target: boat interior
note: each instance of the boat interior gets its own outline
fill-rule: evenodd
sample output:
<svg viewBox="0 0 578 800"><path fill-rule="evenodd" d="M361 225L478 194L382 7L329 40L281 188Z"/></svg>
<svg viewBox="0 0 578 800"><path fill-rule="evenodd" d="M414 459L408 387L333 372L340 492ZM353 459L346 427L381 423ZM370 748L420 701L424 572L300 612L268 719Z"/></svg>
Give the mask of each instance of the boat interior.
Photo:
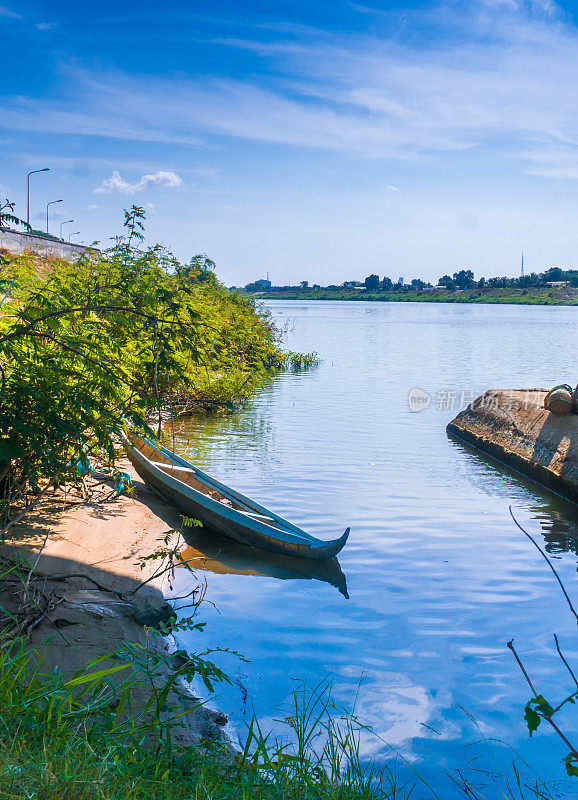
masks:
<svg viewBox="0 0 578 800"><path fill-rule="evenodd" d="M167 474L171 475L192 488L217 501L244 514L252 519L279 528L283 527L270 517L257 512L249 506L223 493L215 487L204 482L193 469L184 467L171 461L170 457L164 455L140 437L130 436L131 444L153 464Z"/></svg>

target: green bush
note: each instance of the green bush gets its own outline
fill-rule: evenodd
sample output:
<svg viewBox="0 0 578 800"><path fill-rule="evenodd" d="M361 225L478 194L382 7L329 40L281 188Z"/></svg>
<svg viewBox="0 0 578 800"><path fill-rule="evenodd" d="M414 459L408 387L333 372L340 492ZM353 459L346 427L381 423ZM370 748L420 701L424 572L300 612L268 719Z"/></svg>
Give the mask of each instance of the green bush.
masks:
<svg viewBox="0 0 578 800"><path fill-rule="evenodd" d="M184 266L160 246L140 250L144 212L135 207L125 215L126 234L105 254L83 253L75 263L28 254L3 257L0 266L0 291L4 296L0 319L0 506L5 530L15 507L26 507L51 486L79 480L91 457L114 471L114 436L127 421L142 431L150 431L146 420L176 399L214 404L246 396L284 362L273 324L249 299L230 292L217 281L208 258L199 255Z"/></svg>

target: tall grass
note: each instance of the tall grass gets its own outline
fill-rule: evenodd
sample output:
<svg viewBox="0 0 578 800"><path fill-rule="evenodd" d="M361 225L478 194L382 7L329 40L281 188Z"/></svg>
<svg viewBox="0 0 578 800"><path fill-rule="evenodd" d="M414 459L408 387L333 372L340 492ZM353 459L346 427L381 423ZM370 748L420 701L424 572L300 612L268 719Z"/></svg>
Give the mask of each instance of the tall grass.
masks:
<svg viewBox="0 0 578 800"><path fill-rule="evenodd" d="M90 663L67 681L57 671L47 672L38 653L27 649L23 642L14 641L0 651L0 799L81 800L397 800L461 797L471 800L553 800L559 796L540 781L523 778L513 761L507 775L492 755L488 771L476 760L474 783L466 775L469 767L453 772L455 792L440 794L414 773L410 784L400 784L396 758L382 768L363 764L360 752L360 734L365 728L354 718L335 709L324 683L312 691L296 691L290 713L285 717L289 742L265 732L253 715L242 752L233 756L222 742L209 740L194 748L178 744L172 735L187 711L176 707L170 692L177 674L186 675L187 668L180 667L167 676L167 657L135 644ZM197 658L188 668L198 674L206 670L210 681L221 679L217 667ZM135 703L136 694L147 689L149 694ZM489 752L491 743L480 735Z"/></svg>
<svg viewBox="0 0 578 800"><path fill-rule="evenodd" d="M291 371L303 371L316 368L320 365L321 360L316 353L307 353L291 352L286 355L284 363L284 368Z"/></svg>
<svg viewBox="0 0 578 800"><path fill-rule="evenodd" d="M13 642L1 648L0 666L0 798L40 798L44 800L141 800L200 798L214 800L238 798L250 800L400 800L408 794L396 784L395 773L390 767L379 772L361 767L358 743L352 725L341 727L327 721L327 703L319 693L303 703L298 700L288 721L297 735L297 744L292 746L268 739L253 719L242 756L224 758L222 745L211 741L201 748L177 746L171 734L187 712L171 706L168 688L174 676L162 683L158 669L160 656L133 646L88 663L87 667L66 681L58 672L46 672L39 654L28 650L22 642ZM149 698L135 705L135 693L148 687ZM318 754L315 744L322 733L323 743ZM214 678L220 676L203 662Z"/></svg>
<svg viewBox="0 0 578 800"><path fill-rule="evenodd" d="M289 732L289 741L264 733L254 713L251 720L240 765L249 765L251 774L261 774L274 784L279 794L274 796L286 798L368 798L408 798L414 787L405 787L398 782L395 762L391 761L382 768L363 764L360 753L360 732L365 729L352 715L345 713L336 714L326 682L322 682L312 690L304 688L294 692L291 713L283 720Z"/></svg>

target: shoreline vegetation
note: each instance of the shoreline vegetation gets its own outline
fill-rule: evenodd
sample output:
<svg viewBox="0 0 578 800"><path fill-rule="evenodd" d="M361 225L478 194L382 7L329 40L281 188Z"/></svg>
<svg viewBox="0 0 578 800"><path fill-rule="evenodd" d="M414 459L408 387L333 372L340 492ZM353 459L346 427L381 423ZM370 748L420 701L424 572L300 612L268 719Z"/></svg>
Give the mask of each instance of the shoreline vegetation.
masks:
<svg viewBox="0 0 578 800"><path fill-rule="evenodd" d="M451 275L443 275L436 284L427 283L420 279L412 279L407 285L401 277L395 284L388 276L381 279L375 274L367 276L364 281L349 280L340 285L322 286L303 281L298 286L272 286L269 281L260 280L246 285L241 291L254 297L285 300L326 300L343 301L460 303L546 305L578 305L578 271L554 267L542 273L533 273L516 277L476 278L471 270L462 269Z"/></svg>
<svg viewBox="0 0 578 800"><path fill-rule="evenodd" d="M317 290L294 288L249 293L253 298L272 300L309 300L332 301L451 303L529 305L569 306L578 305L578 288L569 286L559 287L530 287L526 289L510 288L459 289L451 291L433 289L429 291L407 287L403 291L391 292L374 292L363 289L327 289L321 288Z"/></svg>
<svg viewBox="0 0 578 800"><path fill-rule="evenodd" d="M203 583L191 575L192 590L182 602L191 613L177 622L175 612L162 598L162 583L175 567L184 567L181 532L196 521L183 519L138 481L119 448L117 433L128 424L144 435L161 435L168 414L211 410L228 412L281 369L304 370L318 362L313 354L283 353L272 321L250 299L230 292L216 279L213 263L204 255L180 265L163 247L142 248L144 211L136 206L125 214L125 232L107 253L85 253L73 264L57 258L0 253L0 606L1 796L76 800L82 798L240 797L253 798L400 798L387 767L377 777L360 765L350 722L346 739L328 724L328 703L319 696L313 702L315 733L308 712L298 709L292 729L300 736L299 750L268 742L255 720L247 736L245 751L235 756L222 731L226 716L208 710L187 691L190 680L201 680L209 696L227 678L201 644L203 623L196 618L204 597ZM198 653L174 652L170 636L180 629L196 631L200 637ZM311 742L323 725L326 745L317 753Z"/></svg>
<svg viewBox="0 0 578 800"><path fill-rule="evenodd" d="M361 739L370 732L355 717L332 703L328 684L298 691L285 719L289 741L270 738L253 716L240 753L234 751L222 732L225 716L209 710L189 690L190 681L202 682L208 696L229 679L218 666L218 652L203 648L201 615L206 589L182 555L187 528L196 526L150 492L134 474L118 445L118 432L128 424L144 435L161 436L168 416L209 410L228 413L281 369L306 369L319 363L315 354L284 354L271 319L250 298L226 289L215 277L213 261L201 255L182 265L162 247L143 248L144 210L134 207L125 213L125 231L104 254L84 253L73 265L61 259L0 252L0 682L0 797L51 800L147 800L203 798L230 800L403 800L420 784L420 796L440 797L403 756L392 750L392 760L379 769L362 761ZM492 793L480 790L458 770L456 797L554 798L554 794L530 773L522 778L509 752L505 772L487 771ZM179 602L179 618L162 597L163 583L177 567L191 570L191 589ZM197 652L176 651L172 636L180 630L194 631L200 639Z"/></svg>

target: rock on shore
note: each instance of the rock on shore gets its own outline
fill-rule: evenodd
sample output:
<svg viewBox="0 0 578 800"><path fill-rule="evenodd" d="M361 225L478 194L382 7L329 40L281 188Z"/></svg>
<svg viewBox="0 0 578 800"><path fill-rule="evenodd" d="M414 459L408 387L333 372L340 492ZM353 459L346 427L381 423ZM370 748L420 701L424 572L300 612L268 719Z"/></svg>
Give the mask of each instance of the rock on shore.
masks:
<svg viewBox="0 0 578 800"><path fill-rule="evenodd" d="M546 390L536 389L520 390L489 390L479 397L447 425L447 433L470 444L535 481L578 504L578 415L574 414L558 417L543 408Z"/></svg>

